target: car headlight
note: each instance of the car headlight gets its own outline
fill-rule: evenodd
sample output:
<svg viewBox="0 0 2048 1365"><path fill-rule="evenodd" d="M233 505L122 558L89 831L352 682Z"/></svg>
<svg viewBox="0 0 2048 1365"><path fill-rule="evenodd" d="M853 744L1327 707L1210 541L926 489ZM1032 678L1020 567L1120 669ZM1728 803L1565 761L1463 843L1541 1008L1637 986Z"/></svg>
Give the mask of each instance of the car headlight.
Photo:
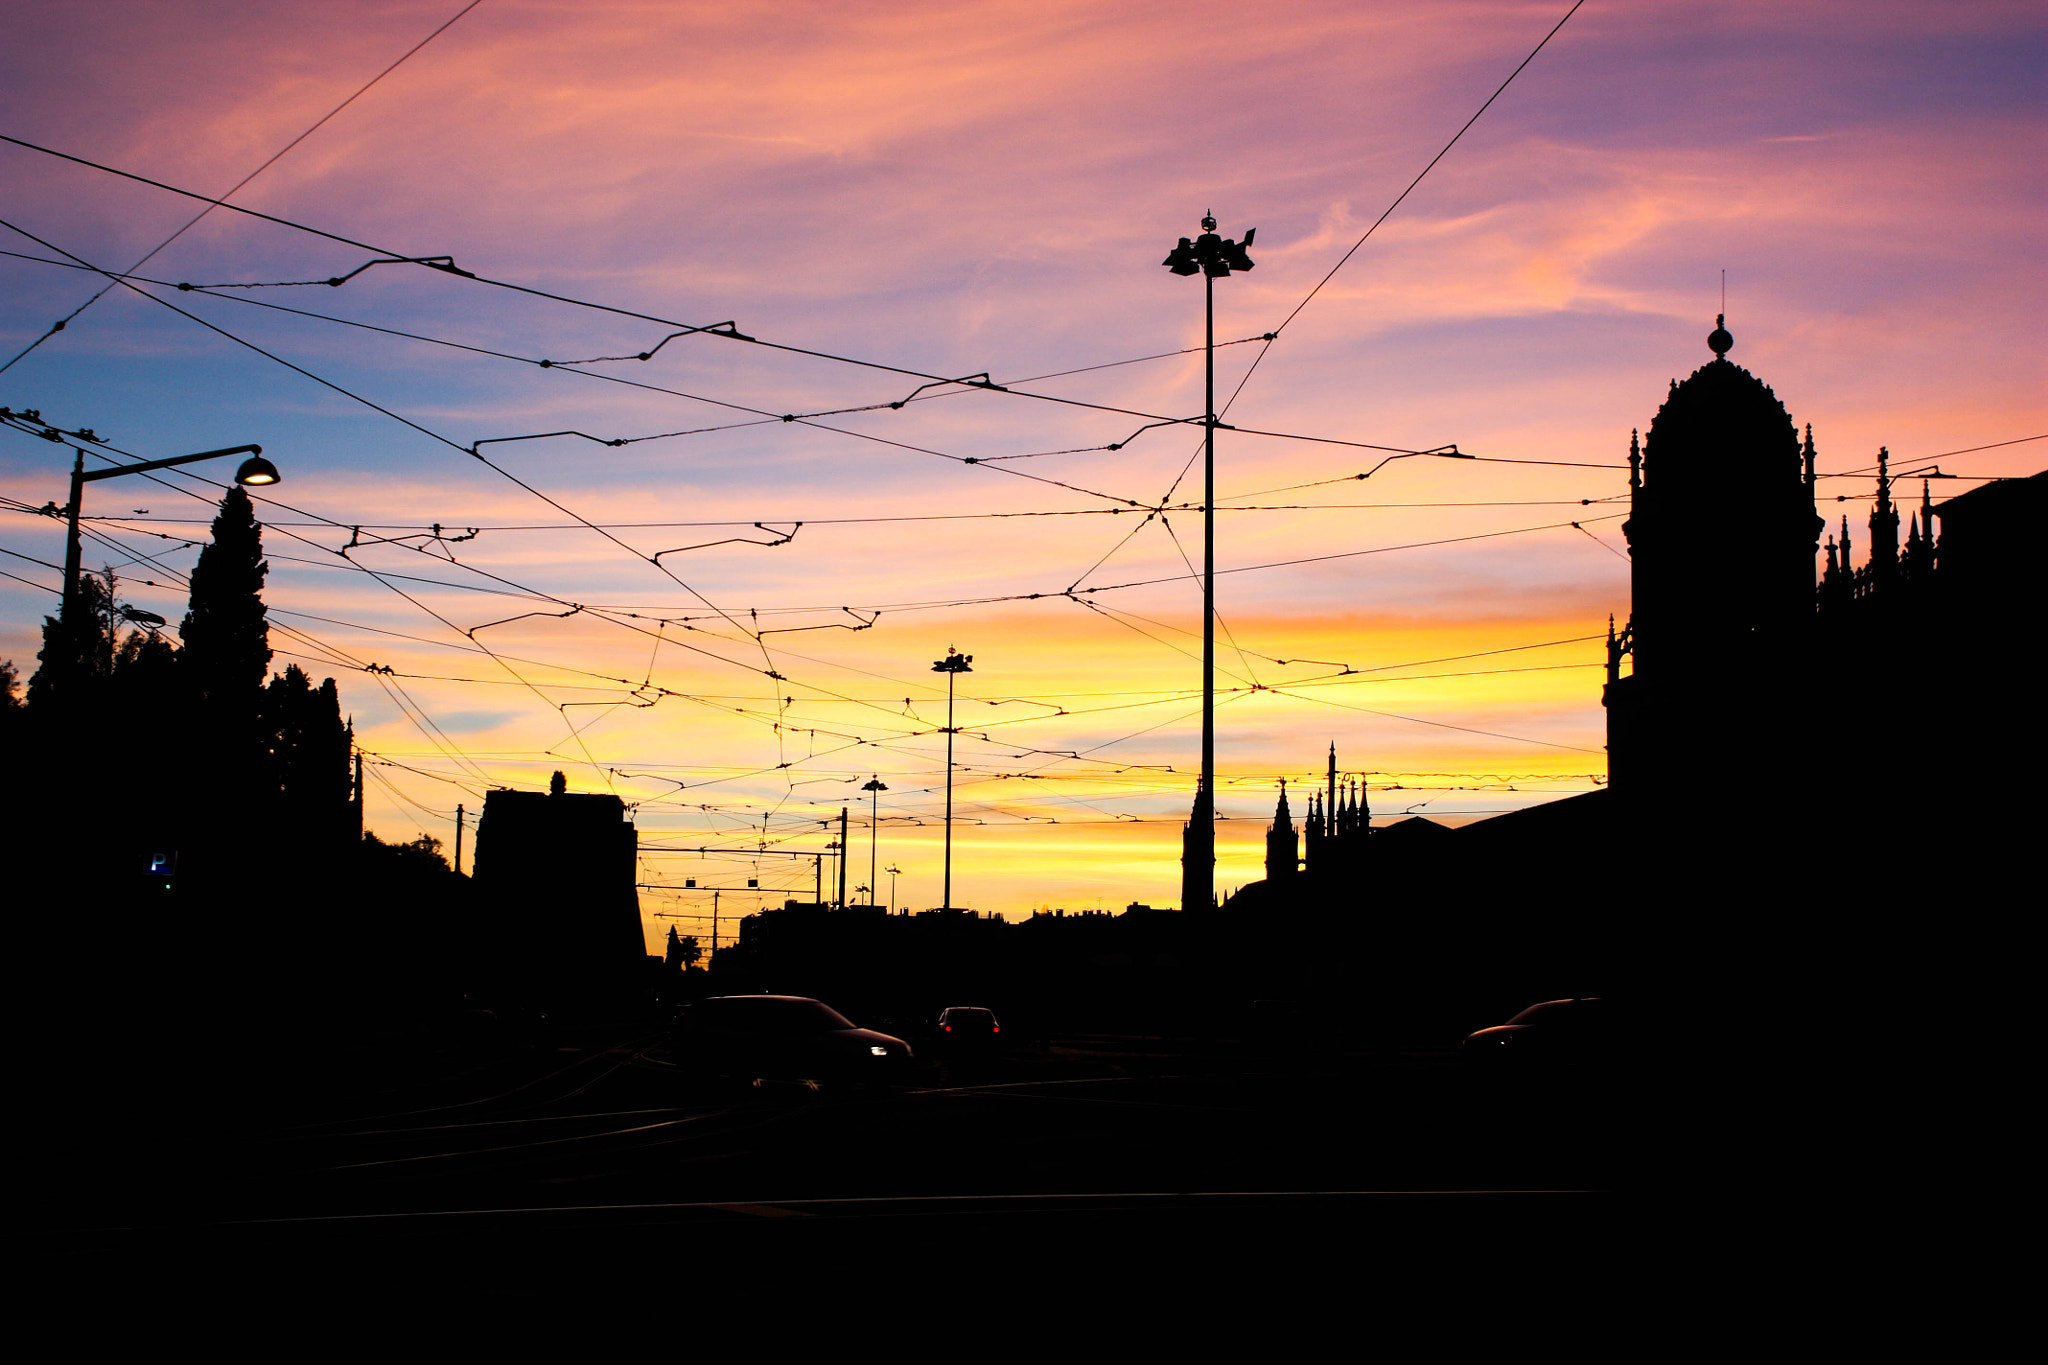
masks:
<svg viewBox="0 0 2048 1365"><path fill-rule="evenodd" d="M871 1055L878 1057L886 1057L888 1054L888 1050L885 1046L877 1045L871 1045L870 1049Z"/></svg>

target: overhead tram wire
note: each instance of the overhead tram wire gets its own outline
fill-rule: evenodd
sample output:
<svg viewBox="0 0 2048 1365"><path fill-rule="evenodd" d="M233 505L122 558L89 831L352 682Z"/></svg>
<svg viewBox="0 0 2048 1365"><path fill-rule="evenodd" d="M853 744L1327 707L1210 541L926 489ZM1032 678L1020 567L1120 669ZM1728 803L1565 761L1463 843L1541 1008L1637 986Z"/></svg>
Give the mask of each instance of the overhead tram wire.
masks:
<svg viewBox="0 0 2048 1365"><path fill-rule="evenodd" d="M1140 418L1152 423L1171 425L1199 425L1203 419L1199 417L1173 417L1105 404L1091 403L1082 400L1012 388L987 379L979 373L962 378L919 371L875 361L769 341L732 330L718 330L730 324L690 324L588 300L583 300L484 276L456 267L449 257L410 256L390 251L304 224L231 204L221 203L196 192L183 189L130 172L124 171L0 133L0 142L6 142L169 192L205 202L217 204L232 211L373 253L380 257L378 264L411 264L482 284L552 301L678 329L675 335L713 335L792 354L799 354L822 360L891 373L926 381L925 386L940 385L969 384L972 389L1009 393L1019 397L1084 409ZM1399 447L1381 446L1296 433L1261 431L1254 434L1284 439L1386 450L1412 454L1428 453ZM978 457L958 457L898 442L892 442L872 435L817 423L809 423L820 428L861 439L873 440L926 454L978 463ZM548 360L544 367L566 370L646 388L658 388L577 368L572 364L559 363ZM734 404L719 403L724 406L732 407L766 417L773 416L777 421L790 420L790 415L768 413L764 410L744 408ZM79 259L25 232L31 239L74 260ZM875 406L894 406L916 400L914 393L896 403ZM1123 500L1134 507L1148 505L1136 500ZM114 278L119 278L96 267L88 267ZM1108 495L1077 489L1095 496L1114 497ZM699 398L698 401L720 403L716 400ZM539 361L526 361L535 364L544 363ZM1618 466L1588 466L1623 468Z"/></svg>
<svg viewBox="0 0 2048 1365"><path fill-rule="evenodd" d="M809 690L815 690L815 692L824 692L829 696L833 696L839 700L852 700L852 698L843 698L837 694L832 694L827 690L821 690L821 688L815 688L815 686L804 686ZM666 694L666 696L680 696L680 694L675 694L669 690L659 690L662 694ZM514 671L514 677L519 677L523 684L529 688L533 684L526 684L526 680L525 682L519 674ZM546 698L543 695L543 699L545 702L549 702L549 706L555 706L555 702L550 698ZM360 565L356 565L357 569L362 569L362 571L367 571L367 573L373 573L374 576L376 571L370 571L365 567L360 567ZM625 679L618 679L618 681L621 681L621 686L627 686L627 688L631 688L631 684L627 684L627 680L626 682ZM454 622L447 622L442 618L438 618L438 614L436 614L436 618L437 618L446 624L451 624L452 627ZM1495 534L1513 534L1513 532L1495 532ZM408 546L408 548L418 548L418 546ZM1374 553L1374 551L1364 551L1364 553ZM543 665L543 667L553 667L553 665ZM891 681L897 681L897 679L891 679ZM571 726L571 731L573 731L573 726ZM215 487L219 487L219 485L215 485ZM350 561L350 563L354 563L354 561ZM489 653L489 651L485 651L485 653ZM713 657L717 657L717 655L713 655ZM557 710L559 710L559 706L557 706ZM400 594L403 596L403 593ZM1062 594L1065 596L1065 593ZM473 636L470 637L473 639Z"/></svg>
<svg viewBox="0 0 2048 1365"><path fill-rule="evenodd" d="M515 670L510 668L507 661L512 657L491 649L475 638L472 633L465 631L447 618L427 607L416 598L400 589L385 579L396 575L388 575L372 569L347 556L341 556L343 562L351 568L370 576L456 633L461 635L469 642L469 646L491 658L507 670L515 680L528 689L553 709L560 710L560 706L543 693L539 692L533 683ZM761 671L737 660L729 659L718 653L684 641L670 640L669 643L678 644L692 652L701 654L716 661L726 663L757 675ZM830 698L837 700L850 700L817 685L779 678L777 680L787 686L793 686L809 691L819 692ZM617 620L611 615L601 611L593 611L591 614L610 621L637 633L651 635L656 634L636 625ZM535 661L524 661L539 667L557 668L565 671L582 673L586 676L603 676L610 680L608 675L598 675L560 665ZM191 496L197 496L181 486L169 483L152 475L144 475L150 479L169 489ZM216 488L225 487L216 482L190 472L184 472L184 476ZM563 605L574 605L530 589L524 589L528 593L545 600ZM692 699L689 695L664 688L656 689L663 696L671 696L686 700ZM323 549L327 548L289 531L283 533L310 545ZM105 458L102 449L80 447L99 457ZM618 679L617 682L630 690L635 686L625 679ZM270 505L283 505L273 503L271 499L259 497L254 500ZM110 450L122 454L130 454L110 445L105 445L105 450ZM338 529L348 529L343 523L329 522ZM483 573L485 572L472 566L462 565L474 572ZM301 509L294 509L301 515L312 515ZM444 647L461 648L465 647L449 644ZM511 580L497 579L498 581L510 584ZM572 734L577 733L572 725L571 730ZM484 574L495 579L495 575ZM514 583L513 587L523 587Z"/></svg>
<svg viewBox="0 0 2048 1365"><path fill-rule="evenodd" d="M126 273L132 273L173 243L187 231L328 122L476 7L482 0L469 0L469 3L262 163L136 261ZM111 281L0 367L1 374L73 321L114 286Z"/></svg>
<svg viewBox="0 0 2048 1365"><path fill-rule="evenodd" d="M746 628L659 562L658 558L641 555L636 549L475 451L462 445L283 358L133 284L101 271L133 292L156 303L343 396L368 407L440 443L479 461L491 470L626 551L636 559L646 562L744 633ZM0 224L94 270L99 268L12 223L0 219Z"/></svg>
<svg viewBox="0 0 2048 1365"><path fill-rule="evenodd" d="M374 571L351 560L349 562L393 592L456 633L462 633L461 628L439 614L410 594L383 579ZM499 655L480 642L476 642L470 637L484 653L522 684L545 704L559 713L559 707ZM106 452L111 451L118 454L132 454L102 441L98 446L72 446L82 453L90 453L97 458L108 459ZM140 476L170 490L195 498L200 497L181 484L170 482L151 473ZM226 486L195 473L177 471L184 477L215 488L222 488ZM287 530L284 534L320 548L316 543ZM257 501L269 502L268 499L257 498ZM306 515L302 509L294 509L300 511L300 515ZM592 765L597 766L593 757Z"/></svg>
<svg viewBox="0 0 2048 1365"><path fill-rule="evenodd" d="M1037 452L1030 455L1002 456L963 456L894 440L869 433L855 431L842 427L829 425L815 420L816 414L808 416L791 414L774 414L767 410L729 402L658 385L654 385L592 371L577 369L570 365L550 362L445 340L396 330L313 312L276 305L230 295L213 294L208 290L199 290L213 297L229 298L236 302L251 303L276 310L310 318L327 321L393 336L461 349L475 353L545 368L550 367L640 389L667 394L756 415L754 421L725 424L676 432L647 436L606 439L592 436L579 432L563 432L545 433L545 435L575 435L598 443L617 446L658 439L665 439L670 436L700 434L739 429L747 427L780 423L794 423L833 433L964 464L996 466L1002 461L1013 459L1034 458L1047 454L1060 454L1083 453L1095 450L1116 449L1123 443L1117 443L1109 446L1072 448L1064 451L1046 452ZM1006 473L1069 490L1117 504L1113 509L1080 509L1072 513L1076 515L1128 509L1132 511L1151 510L1149 505L1139 500L1084 487L1067 481L1052 479L1003 468L996 468L996 472ZM1246 434L1323 444L1331 444L1354 448L1375 450L1406 454L1422 453L1405 448L1378 444L1312 436L1296 433L1283 433L1252 429L1234 429ZM592 523L559 504L483 457L472 447L462 447L435 433L426 432L436 439L462 450L483 461L486 465L529 492L533 493L577 520L578 524L597 531L602 535L607 534L606 529L596 523ZM1504 457L1471 455L1462 457L1484 462L1513 463L1611 469L1619 470L1627 466L1554 461L1528 460L1515 460ZM70 268L98 271L93 267L80 261L76 264L65 262L45 262L51 264L65 265ZM252 346L268 357L287 365L312 378L319 379L308 372ZM425 429L379 407L380 411L425 433ZM833 411L867 411L896 405L886 404L876 404L858 409L842 409ZM618 541L616 537L609 537L637 558L649 558L640 555L637 550ZM683 583L659 564L657 559L649 559L662 571L687 589L688 585ZM165 287L173 287L166 281L144 280L143 282ZM1181 480L1177 477L1163 502L1170 498ZM330 385L347 396L369 403L357 395ZM513 439L533 439L532 435L512 438L490 438L490 442ZM240 339L220 328L213 329L239 342ZM183 315L202 321L202 325L214 326L188 313ZM1017 515L1027 515L1020 513L1010 514L981 514L990 516ZM185 312L162 300L155 301L174 307L174 311ZM24 232L23 235L40 242L40 239ZM1168 425L1177 419L1162 419ZM707 602L707 606L716 611L721 610ZM1185 476L1187 468L1183 468L1180 475ZM927 395L927 397L938 397L947 395ZM1128 362L1111 362L1111 364L1132 363ZM62 251L52 245L49 249ZM37 260L41 258L27 257L25 259ZM1109 368L1106 365L1091 368ZM181 288L193 288L189 286L175 286ZM1146 415L1131 412L1129 415ZM1271 509L1276 510L1293 510L1289 509ZM1226 412L1229 404L1225 404Z"/></svg>
<svg viewBox="0 0 2048 1365"><path fill-rule="evenodd" d="M1573 526L1572 522L1563 522L1527 527L1523 527L1459 537L1452 537L1400 545L1375 547L1365 550L1342 552L1330 555L1309 557L1301 559L1254 565L1239 566L1219 571L1219 573L1233 573L1253 571L1278 567L1289 567L1297 564L1316 562L1374 554L1391 552L1397 550L1415 548L1427 548L1436 546L1517 534L1524 534L1547 530L1561 529ZM1037 592L1033 593L997 595L967 599L954 599L920 602L883 604L877 607L863 607L862 610L883 611L898 613L914 610L925 610L977 605L986 605L1009 601L1036 600L1049 597L1067 596L1067 592ZM1156 579L1141 580L1124 584L1104 585L1094 588L1078 590L1089 594L1184 580L1186 575L1174 575ZM467 634L452 622L422 606L427 613L459 634ZM351 566L382 581L387 576L349 559ZM563 600L546 594L535 592L536 596L567 605ZM1626 514L1619 513L1599 518L1590 518L1587 520L1604 520L1615 519ZM186 475L204 483L208 483L215 487L223 486L195 475ZM407 594L393 586L392 590L420 605ZM495 657L495 652L476 642L482 651ZM186 491L174 485L164 484L181 492ZM344 523L332 522L339 529L343 527ZM885 679L900 684L902 680L892 679ZM808 658L808 656L793 655L793 657ZM306 515L302 509L295 509L300 511L300 515ZM163 483L151 475L153 481ZM723 658L712 653L711 657ZM809 610L825 610L823 607ZM258 499L267 503L269 499ZM880 678L885 675L872 675ZM309 544L318 544L309 540ZM807 610L805 609L786 609L790 610ZM629 625L628 629L637 629ZM613 619L607 615L606 619ZM812 662L826 662L816 660ZM743 664L738 666L746 668Z"/></svg>
<svg viewBox="0 0 2048 1365"><path fill-rule="evenodd" d="M306 633L281 623L272 623L276 628L317 648L374 678L392 699L403 716L431 743L460 765L467 764L476 777L487 786L494 785L493 779L464 755L424 708L389 677L367 669L351 656ZM83 534L96 542L121 552L137 556L133 562L146 562L175 579L186 580L186 574L149 555L140 553L95 529L85 528Z"/></svg>

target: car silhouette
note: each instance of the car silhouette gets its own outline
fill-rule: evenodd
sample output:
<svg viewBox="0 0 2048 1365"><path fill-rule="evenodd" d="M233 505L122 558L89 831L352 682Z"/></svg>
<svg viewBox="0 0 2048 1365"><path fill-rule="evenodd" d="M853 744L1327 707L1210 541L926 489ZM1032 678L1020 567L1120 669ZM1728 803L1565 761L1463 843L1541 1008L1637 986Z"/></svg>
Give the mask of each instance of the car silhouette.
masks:
<svg viewBox="0 0 2048 1365"><path fill-rule="evenodd" d="M935 1024L935 1039L944 1050L956 1053L993 1050L1002 1031L995 1015L988 1008L956 1006L942 1010Z"/></svg>
<svg viewBox="0 0 2048 1365"><path fill-rule="evenodd" d="M671 1041L678 1067L702 1077L759 1082L795 1082L817 1087L891 1083L900 1079L912 1060L911 1048L902 1039L858 1027L820 1000L779 994L710 997L684 1009L678 1018Z"/></svg>
<svg viewBox="0 0 2048 1365"><path fill-rule="evenodd" d="M1469 1062L1493 1071L1554 1072L1607 1068L1619 1062L1623 1035L1622 1020L1614 1003L1601 998L1570 998L1532 1004L1505 1023L1473 1032L1463 1041L1462 1054Z"/></svg>

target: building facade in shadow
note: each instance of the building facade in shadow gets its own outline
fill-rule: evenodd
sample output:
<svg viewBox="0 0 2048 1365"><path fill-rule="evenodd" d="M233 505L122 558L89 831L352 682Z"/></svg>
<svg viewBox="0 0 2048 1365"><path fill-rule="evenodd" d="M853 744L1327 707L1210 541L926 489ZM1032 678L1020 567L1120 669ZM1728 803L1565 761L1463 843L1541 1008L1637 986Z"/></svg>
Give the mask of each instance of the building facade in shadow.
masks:
<svg viewBox="0 0 2048 1365"><path fill-rule="evenodd" d="M478 826L473 881L479 910L493 922L494 967L508 990L545 999L589 998L625 989L643 973L646 955L636 888L637 833L620 798L606 793L568 793L564 774L556 772L546 793L499 789L488 792Z"/></svg>

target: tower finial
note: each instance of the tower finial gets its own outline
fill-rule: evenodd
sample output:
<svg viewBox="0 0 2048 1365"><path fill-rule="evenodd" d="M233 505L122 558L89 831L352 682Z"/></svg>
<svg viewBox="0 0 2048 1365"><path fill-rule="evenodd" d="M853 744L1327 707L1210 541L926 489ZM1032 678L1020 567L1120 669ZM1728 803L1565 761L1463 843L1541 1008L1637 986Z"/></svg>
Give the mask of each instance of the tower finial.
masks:
<svg viewBox="0 0 2048 1365"><path fill-rule="evenodd" d="M1707 339L1707 343L1718 359L1724 359L1727 352L1733 347L1733 336L1725 329L1725 314L1717 314L1716 328Z"/></svg>

